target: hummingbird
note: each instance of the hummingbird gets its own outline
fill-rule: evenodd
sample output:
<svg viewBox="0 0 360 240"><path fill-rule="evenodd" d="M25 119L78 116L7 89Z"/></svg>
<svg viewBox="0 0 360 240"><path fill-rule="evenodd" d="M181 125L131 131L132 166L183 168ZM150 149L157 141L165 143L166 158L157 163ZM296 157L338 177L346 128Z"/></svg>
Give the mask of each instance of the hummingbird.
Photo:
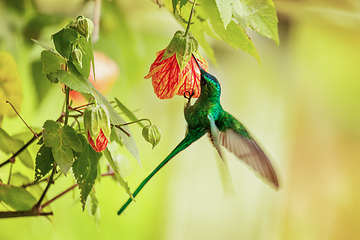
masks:
<svg viewBox="0 0 360 240"><path fill-rule="evenodd" d="M184 97L188 99L184 109L184 113L187 124L187 131L184 138L175 148L140 184L133 194L133 197L128 200L117 213L120 215L148 182L157 172L177 154L208 133L211 141L222 159L224 160L224 156L219 145L222 145L237 156L241 160L245 163L264 180L277 190L279 186L278 178L275 171L269 159L244 126L234 117L223 109L220 102L221 88L219 81L214 76L202 69L195 56L192 55L197 64L201 74L200 84L201 90L199 97L192 106L190 102L191 98L194 94L188 92L184 93Z"/></svg>

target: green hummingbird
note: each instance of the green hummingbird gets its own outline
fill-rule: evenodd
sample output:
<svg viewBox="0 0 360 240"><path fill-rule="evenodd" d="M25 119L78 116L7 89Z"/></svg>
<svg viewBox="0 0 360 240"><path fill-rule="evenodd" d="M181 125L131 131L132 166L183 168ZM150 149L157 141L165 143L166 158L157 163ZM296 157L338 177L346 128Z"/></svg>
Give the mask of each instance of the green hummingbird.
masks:
<svg viewBox="0 0 360 240"><path fill-rule="evenodd" d="M183 96L189 100L185 106L184 113L187 124L187 132L185 137L175 148L140 184L133 194L133 198L129 198L127 202L122 206L118 213L120 215L152 177L167 163L177 154L185 149L207 133L208 133L213 144L222 159L224 159L221 150L220 145L222 145L244 162L263 178L271 184L274 188L278 189L279 185L275 171L270 161L264 152L255 141L250 134L242 124L230 114L223 109L220 103L221 88L218 80L212 75L202 69L194 55L192 55L200 70L201 76L200 84L201 90L200 96L195 103L191 106L190 101L193 94L188 93Z"/></svg>

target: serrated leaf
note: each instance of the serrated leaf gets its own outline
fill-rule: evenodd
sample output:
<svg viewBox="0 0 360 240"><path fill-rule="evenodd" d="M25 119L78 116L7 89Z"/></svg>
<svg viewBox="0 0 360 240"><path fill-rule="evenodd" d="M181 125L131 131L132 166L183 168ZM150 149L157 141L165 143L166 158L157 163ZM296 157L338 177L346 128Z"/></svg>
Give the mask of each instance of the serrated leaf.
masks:
<svg viewBox="0 0 360 240"><path fill-rule="evenodd" d="M25 145L26 144L22 141L17 139L15 139L10 136L1 128L0 129L0 150L7 154L13 154L15 153ZM18 157L23 164L27 167L31 169L35 168L34 167L33 159L30 154L28 150L29 149L24 149L18 156Z"/></svg>
<svg viewBox="0 0 360 240"><path fill-rule="evenodd" d="M81 152L83 148L82 145L82 143L78 136L79 136L76 132L71 126L67 125L66 125L61 128L62 133L62 140L64 145L68 144L75 152Z"/></svg>
<svg viewBox="0 0 360 240"><path fill-rule="evenodd" d="M36 201L35 197L34 197L27 191L23 188L10 186L8 185L4 185L0 183L0 201L2 201L12 208L17 211L22 211L29 210L35 205Z"/></svg>
<svg viewBox="0 0 360 240"><path fill-rule="evenodd" d="M232 18L232 2L228 0L215 0L216 2L217 7L224 26L225 29L230 22Z"/></svg>
<svg viewBox="0 0 360 240"><path fill-rule="evenodd" d="M62 172L66 175L69 169L72 165L74 159L73 150L79 152L82 148L80 139L77 136L75 130L71 127L67 125L61 128L59 124L51 120L49 120L44 123L43 129L44 128L43 136L44 140L44 143L46 147L52 148L52 152L54 159L59 166Z"/></svg>
<svg viewBox="0 0 360 240"><path fill-rule="evenodd" d="M47 147L44 145L42 145L39 150L36 156L35 176L35 183L36 183L40 180L53 168L54 160L51 148Z"/></svg>
<svg viewBox="0 0 360 240"><path fill-rule="evenodd" d="M55 46L55 48L64 58L69 59L71 51L72 51L72 46L76 41L78 37L78 33L76 30L69 28L63 28L63 29L53 35L52 36L53 41Z"/></svg>
<svg viewBox="0 0 360 240"><path fill-rule="evenodd" d="M76 159L72 167L74 175L76 179L80 189L81 195L81 201L84 211L86 200L96 180L98 171L97 171L99 160L102 154L95 151L87 142L83 135L78 135L81 140L82 144L82 149L81 153L77 154Z"/></svg>
<svg viewBox="0 0 360 240"><path fill-rule="evenodd" d="M56 76L59 81L67 86L72 89L78 92L94 95L94 93L93 89L95 89L91 82L81 74L77 71L76 67L70 62L68 64L68 70L70 71L59 70L56 74Z"/></svg>
<svg viewBox="0 0 360 240"><path fill-rule="evenodd" d="M78 40L76 45L79 50L81 51L82 55L81 64L77 61L71 57L70 58L70 59L80 74L81 74L86 78L88 78L90 73L91 62L93 58L93 53L91 44L88 42L84 36L80 36Z"/></svg>
<svg viewBox="0 0 360 240"><path fill-rule="evenodd" d="M130 134L130 136L126 135L125 133L118 129L119 131L115 130L115 131L122 141L127 150L136 158L140 165L141 165L139 157L139 155L135 140L133 138L131 135L130 129L126 126L122 126L122 127L126 132ZM111 123L115 125L121 125L125 123L125 122L114 109L108 101L100 92L95 89L94 90L99 100L100 101L106 106L109 112L109 115Z"/></svg>
<svg viewBox="0 0 360 240"><path fill-rule="evenodd" d="M137 120L139 120L131 111L116 98L115 97L115 101L117 105L120 109L131 121L139 121L137 123L139 126L143 128L144 126L144 124L140 121Z"/></svg>
<svg viewBox="0 0 360 240"><path fill-rule="evenodd" d="M245 32L245 30L238 25L233 21L228 24L226 30L222 22L221 17L216 5L215 0L199 0L199 6L201 6L197 8L199 14L204 18L209 20L212 28L217 35L223 40L236 49L241 49L256 58L260 64L260 59L257 51L253 43Z"/></svg>
<svg viewBox="0 0 360 240"><path fill-rule="evenodd" d="M233 0L233 10L254 30L260 34L269 38L275 41L277 45L279 44L278 27L278 20L275 7L271 0Z"/></svg>
<svg viewBox="0 0 360 240"><path fill-rule="evenodd" d="M127 182L124 180L119 171L116 165L115 164L110 152L108 149L107 147L103 152L115 174L115 176L117 180L120 184L126 191L133 200L133 196L131 192Z"/></svg>
<svg viewBox="0 0 360 240"><path fill-rule="evenodd" d="M42 68L42 72L43 74L47 74L51 73L56 72L61 69L61 64L65 64L65 60L64 58L53 53L47 50L45 50L41 52Z"/></svg>

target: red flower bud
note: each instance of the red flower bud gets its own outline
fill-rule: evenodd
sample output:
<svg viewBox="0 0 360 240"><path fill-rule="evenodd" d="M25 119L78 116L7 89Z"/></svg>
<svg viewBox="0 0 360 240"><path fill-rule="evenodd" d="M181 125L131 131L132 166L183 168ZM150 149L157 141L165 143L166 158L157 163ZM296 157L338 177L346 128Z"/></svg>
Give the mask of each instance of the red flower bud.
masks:
<svg viewBox="0 0 360 240"><path fill-rule="evenodd" d="M110 135L111 130L110 125L110 121L106 107L100 104L96 106L90 106L84 110L84 129L89 143L95 151L100 152L104 150L107 146Z"/></svg>
<svg viewBox="0 0 360 240"><path fill-rule="evenodd" d="M92 138L91 139L90 131L87 132L87 136L89 144L90 144L95 151L100 152L106 149L108 142L108 137L107 139L103 132L101 128L100 131L100 132L98 136L97 137L96 142L95 144Z"/></svg>

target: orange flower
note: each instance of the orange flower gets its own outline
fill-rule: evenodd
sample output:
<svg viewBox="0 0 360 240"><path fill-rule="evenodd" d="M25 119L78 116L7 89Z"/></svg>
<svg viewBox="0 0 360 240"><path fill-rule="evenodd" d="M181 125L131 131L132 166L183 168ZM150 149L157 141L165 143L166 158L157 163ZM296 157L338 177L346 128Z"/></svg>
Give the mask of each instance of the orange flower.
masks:
<svg viewBox="0 0 360 240"><path fill-rule="evenodd" d="M182 95L187 91L191 93L194 92L193 98L199 97L200 93L200 71L196 64L195 60L191 57L190 60L185 66L185 68L181 71L178 63L176 58L176 54L166 59L162 60L165 50L157 52L157 57L154 63L151 65L149 73L144 77L147 79L152 78L152 84L155 92L159 99L169 99L176 95ZM205 59L201 57L198 61L203 69L207 71L208 68Z"/></svg>
<svg viewBox="0 0 360 240"><path fill-rule="evenodd" d="M145 77L145 79L152 78L152 85L157 96L161 99L169 99L176 95L180 95L182 96L187 92L194 94L192 97L197 98L200 94L200 71L195 61L192 57L193 53L203 69L207 70L207 62L202 58L198 52L198 43L195 38L182 31L177 31L168 46L164 50L157 52L157 57L153 64L151 65L149 73Z"/></svg>

